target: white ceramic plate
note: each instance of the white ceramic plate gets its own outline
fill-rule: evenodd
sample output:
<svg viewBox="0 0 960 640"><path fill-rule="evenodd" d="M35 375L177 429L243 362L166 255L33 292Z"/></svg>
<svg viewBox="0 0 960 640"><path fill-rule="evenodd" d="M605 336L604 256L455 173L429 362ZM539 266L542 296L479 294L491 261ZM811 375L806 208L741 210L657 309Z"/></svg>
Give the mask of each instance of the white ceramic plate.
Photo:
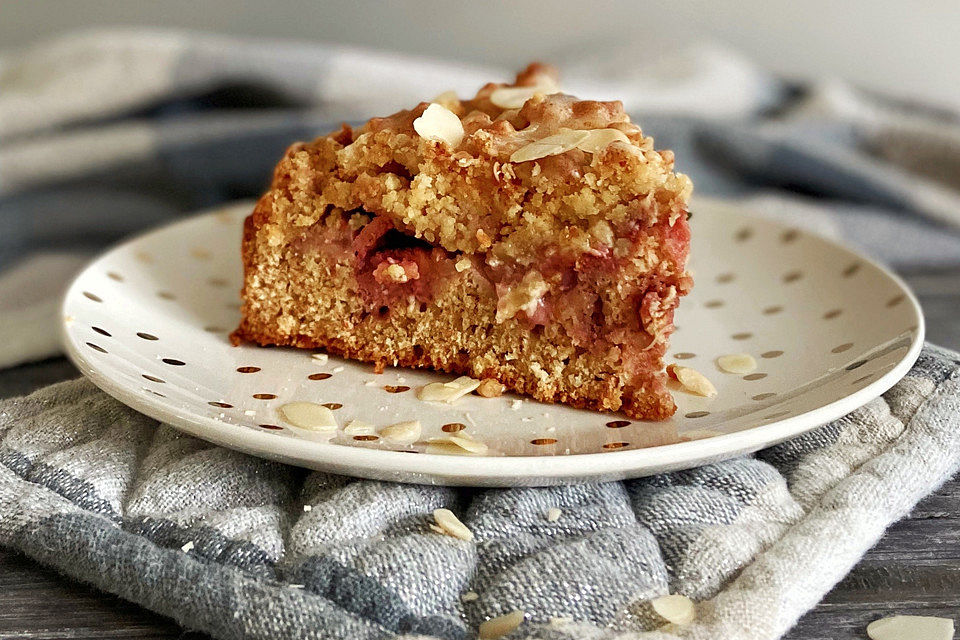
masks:
<svg viewBox="0 0 960 640"><path fill-rule="evenodd" d="M375 376L370 365L331 357L323 364L303 350L231 346L226 335L238 324L240 275L239 244L242 219L252 207L245 203L162 228L117 247L91 264L70 287L63 306L65 344L72 359L97 385L131 407L203 439L260 456L338 473L397 481L480 486L533 485L628 478L699 465L766 447L841 416L887 390L909 370L921 348L924 334L922 313L913 295L897 277L871 261L825 239L731 207L701 200L694 206L692 264L696 285L681 305L668 360L693 367L712 379L720 394L712 400L675 391L679 411L671 421L659 423L628 421L619 416L539 403L509 395L491 399L468 395L450 406L418 401L417 388L450 375L396 368ZM340 426L355 418L379 427L417 418L424 428L421 442L408 446L391 445L375 435L318 434L286 424L277 410L288 401L332 403ZM425 454L424 441L458 428L490 447L485 456ZM747 376L722 373L714 363L718 355L752 353L760 366Z"/></svg>

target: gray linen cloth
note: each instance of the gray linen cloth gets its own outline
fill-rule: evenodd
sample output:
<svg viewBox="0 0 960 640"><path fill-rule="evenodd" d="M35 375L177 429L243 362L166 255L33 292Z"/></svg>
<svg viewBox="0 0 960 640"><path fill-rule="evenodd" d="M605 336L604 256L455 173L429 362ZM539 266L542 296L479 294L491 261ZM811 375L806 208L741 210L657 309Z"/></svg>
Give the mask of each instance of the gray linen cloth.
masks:
<svg viewBox="0 0 960 640"><path fill-rule="evenodd" d="M960 360L954 352L927 345L914 369L888 393L838 421L752 456L696 469L627 482L533 489L461 490L356 480L269 463L193 439L122 406L83 380L64 382L0 404L0 543L214 636L225 638L472 638L483 620L518 610L525 619L509 638L568 639L638 637L776 639L823 596L896 519L958 469L960 461ZM241 42L202 34L110 31L68 37L0 57L0 336L0 368L57 355L55 304L65 280L90 253L119 237L203 206L258 194L282 149L292 141L317 135L336 122L382 114L451 88L467 93L486 80L509 72L313 44ZM733 199L839 237L902 269L960 264L960 125L956 113L900 103L834 83L800 86L771 77L732 54L705 46L639 65L635 50L609 51L562 66L573 92L592 97L620 97L660 146L676 148L679 168L691 174L699 192ZM696 623L678 629L652 630L643 603L666 593L683 593L698 601ZM437 507L451 508L476 534L472 543L437 534L428 526ZM556 523L544 517L553 506L563 511Z"/></svg>

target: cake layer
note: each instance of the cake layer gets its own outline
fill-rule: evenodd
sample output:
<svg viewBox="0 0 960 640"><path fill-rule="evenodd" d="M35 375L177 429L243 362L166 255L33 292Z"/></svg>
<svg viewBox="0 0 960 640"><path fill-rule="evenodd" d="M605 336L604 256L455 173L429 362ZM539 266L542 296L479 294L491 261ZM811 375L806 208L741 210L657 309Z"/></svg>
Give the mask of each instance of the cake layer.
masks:
<svg viewBox="0 0 960 640"><path fill-rule="evenodd" d="M686 204L692 186L685 176L673 172L673 153L653 150L653 143L624 113L619 102L582 101L557 93L550 69L532 64L513 85L487 85L469 102L443 95L430 103L290 148L276 168L273 183L247 222L243 250L245 273L243 319L234 340L326 349L352 358L406 366L423 366L476 377L495 377L513 390L544 400L603 410L621 410L635 418L662 419L675 409L666 388L662 359L672 329L674 308L692 284L685 268L689 246Z"/></svg>

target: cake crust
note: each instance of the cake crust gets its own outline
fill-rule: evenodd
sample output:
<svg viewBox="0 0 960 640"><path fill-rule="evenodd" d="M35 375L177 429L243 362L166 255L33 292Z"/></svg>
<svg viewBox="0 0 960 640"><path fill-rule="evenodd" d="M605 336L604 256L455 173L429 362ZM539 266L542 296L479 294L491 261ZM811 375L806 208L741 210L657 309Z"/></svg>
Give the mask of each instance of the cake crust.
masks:
<svg viewBox="0 0 960 640"><path fill-rule="evenodd" d="M242 250L244 273L242 321L232 340L316 349L381 365L420 367L498 380L509 389L545 401L604 411L621 411L633 418L664 419L675 411L662 366L677 301L692 284L685 270L689 239L685 208L691 188L688 178L673 171L673 153L658 150L615 102L583 101L555 92L555 76L549 67L531 64L512 85L488 84L467 102L448 95L354 129L347 127L309 143L294 144L277 166L272 183L245 224Z"/></svg>

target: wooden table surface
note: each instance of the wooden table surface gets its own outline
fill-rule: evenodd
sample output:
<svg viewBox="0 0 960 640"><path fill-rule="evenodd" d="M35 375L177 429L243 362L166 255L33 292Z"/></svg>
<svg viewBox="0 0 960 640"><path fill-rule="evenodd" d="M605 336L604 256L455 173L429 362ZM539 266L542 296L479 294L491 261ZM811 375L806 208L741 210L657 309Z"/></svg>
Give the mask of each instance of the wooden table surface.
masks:
<svg viewBox="0 0 960 640"><path fill-rule="evenodd" d="M790 640L824 640L865 639L865 625L876 618L897 613L955 617L960 609L960 475L921 502L908 517L890 527L883 538L837 586L785 636ZM208 636L185 630L169 619L75 581L63 577L17 553L0 549L0 639L12 638L51 639L110 638L139 638L199 640ZM960 267L941 271L903 274L920 299L926 315L928 341L960 351ZM68 362L59 359L0 372L0 398L21 395L50 383L79 375Z"/></svg>

